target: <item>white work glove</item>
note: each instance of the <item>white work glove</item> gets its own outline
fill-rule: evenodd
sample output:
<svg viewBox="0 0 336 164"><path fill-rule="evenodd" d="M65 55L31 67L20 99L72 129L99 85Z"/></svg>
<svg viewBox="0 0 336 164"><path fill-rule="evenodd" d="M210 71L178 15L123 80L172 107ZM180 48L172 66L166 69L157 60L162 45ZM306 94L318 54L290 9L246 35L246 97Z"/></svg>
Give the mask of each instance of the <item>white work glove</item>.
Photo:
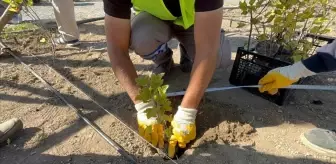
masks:
<svg viewBox="0 0 336 164"><path fill-rule="evenodd" d="M268 93L273 95L277 93L279 88L283 88L291 85L296 82L301 78L309 76L315 75L315 73L306 68L301 61L292 65L278 68L274 69L270 71L259 81L259 85L262 85L259 89L260 92L265 92L267 91Z"/></svg>
<svg viewBox="0 0 336 164"><path fill-rule="evenodd" d="M180 107L179 105L178 110L174 116L173 120L171 124L173 128L173 133L169 141L169 145L168 152L169 157L173 158L175 154L175 148L177 144L181 148L185 148L187 143L188 143L196 138L196 127L195 122L197 111L196 109L186 108Z"/></svg>
<svg viewBox="0 0 336 164"><path fill-rule="evenodd" d="M140 135L145 138L148 142L151 142L154 146L158 146L159 148L163 148L164 146L164 138L163 125L158 123L157 118L155 117L147 118L146 112L145 114L146 109L154 107L152 102L146 103L144 103L142 102L135 105L135 109L138 111L137 114L138 130ZM152 126L151 131L146 130L148 126Z"/></svg>

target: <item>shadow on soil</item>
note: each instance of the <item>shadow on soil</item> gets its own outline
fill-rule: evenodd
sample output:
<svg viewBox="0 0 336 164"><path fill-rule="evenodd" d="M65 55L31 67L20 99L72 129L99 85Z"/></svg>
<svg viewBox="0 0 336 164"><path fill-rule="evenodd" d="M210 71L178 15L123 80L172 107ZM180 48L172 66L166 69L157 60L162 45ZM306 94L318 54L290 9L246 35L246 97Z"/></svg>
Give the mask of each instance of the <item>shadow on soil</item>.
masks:
<svg viewBox="0 0 336 164"><path fill-rule="evenodd" d="M305 115L305 111L286 111L286 113L279 113L276 111L264 111L265 106L270 107L275 107L275 105L259 99L246 92L237 91L231 92L227 92L228 96L232 92L232 97L218 95L216 99L205 99L202 103L212 105L204 106L201 105L197 120L200 126L198 128L198 136L202 135L207 129L214 127L224 121L235 121L249 123L255 128L260 127L275 126L290 121L296 120L298 115ZM50 57L39 57L45 61L53 61L52 67L72 81L75 85L93 98L104 107L127 123L134 129L136 128L136 121L131 116L135 112L132 105L132 110L124 110L132 103L126 93L105 96L96 91L93 87L85 83L80 79L72 74L68 67L110 67L109 62L103 60L95 59L92 61L73 60L58 58L51 59ZM9 157L17 158L8 160L17 162L18 158L29 156L32 150L37 152L24 163L48 163L43 160L58 161L69 160L73 163L102 163L108 161L112 161L116 164L122 158L94 154L67 156L63 157L46 155L41 153L66 139L86 126L82 121L78 121L62 131L47 137L46 141L53 141L39 144L30 149L19 152L14 148L9 148L7 153L11 153L16 154ZM263 154L249 150L244 150L229 146L214 145L219 149L227 149L227 154L210 154L209 156L197 155L197 151L191 156L196 156L192 160L210 159L216 161L237 161L238 159L244 163L248 162L253 159L257 163L264 163L262 161L274 163L282 162L287 163L297 163L304 159L291 159ZM81 108L91 112L85 115L92 121L96 120L107 114L91 101L81 99L70 94L61 94L77 108ZM54 96L49 90L34 88L28 85L18 85L12 81L0 80L0 85L27 91L47 98ZM0 93L1 100L14 101L24 103L42 103L46 100L22 96L8 95ZM242 109L240 104L235 104L235 101L231 101L233 95L242 99L246 99L246 104L257 101L261 102L264 108L260 109L256 108L250 108ZM175 80L171 84L173 88L177 85L176 89L181 89L182 85L176 83L181 81L188 82L188 75L181 73L178 69L171 73L179 76L172 76L175 77L169 81ZM312 117L299 117L302 122L310 122L317 125L322 121L318 119L314 119ZM213 77L216 83L221 83L224 75L222 71ZM11 58L2 58L0 62L5 63L12 63L19 64L17 61ZM32 58L24 61L28 64L42 64ZM148 65L136 65L137 69L148 69ZM53 105L65 106L58 100L50 103ZM305 159L307 163L315 163L319 161L309 159ZM112 100L118 107L110 105ZM255 117L263 117L264 120L259 120ZM98 161L92 162L91 157ZM150 160L148 159L140 159L143 157L137 157L141 160ZM219 102L218 99L226 100ZM209 94L205 94L207 98ZM24 137L29 137L24 134ZM244 158L240 159L242 155Z"/></svg>
<svg viewBox="0 0 336 164"><path fill-rule="evenodd" d="M180 159L175 162L182 163L194 163L198 164L210 162L213 163L258 163L262 164L275 163L298 164L314 163L315 164L326 163L324 162L307 158L288 158L282 157L261 153L256 151L252 148L241 148L233 146L225 145L221 145L210 143L205 143L198 148L208 149L207 154L202 151L195 150L189 155L185 155ZM16 161L16 163L35 164L51 164L55 163L76 164L106 164L110 163L117 164L129 163L126 159L120 156L112 156L96 154L90 154L61 156L57 156L53 155L43 154L43 145L36 149L25 149L18 145L14 146L16 143L15 139L11 145L4 146L0 148L0 150L5 153L0 155L1 160L0 164L4 164L12 161ZM138 163L157 163L163 160L159 157L149 157L145 158L140 156L135 157ZM172 163L167 161L164 163Z"/></svg>
<svg viewBox="0 0 336 164"><path fill-rule="evenodd" d="M320 164L324 164L325 162L313 159L305 158L289 158L266 154L255 151L252 147L247 147L243 148L232 146L226 145L222 145L210 143L205 143L198 147L204 149L203 150L195 149L191 155L187 155L181 158L181 163L225 163L229 164L234 163L251 163L266 164L275 163L296 164L305 164L309 163ZM205 150L209 151L204 151Z"/></svg>

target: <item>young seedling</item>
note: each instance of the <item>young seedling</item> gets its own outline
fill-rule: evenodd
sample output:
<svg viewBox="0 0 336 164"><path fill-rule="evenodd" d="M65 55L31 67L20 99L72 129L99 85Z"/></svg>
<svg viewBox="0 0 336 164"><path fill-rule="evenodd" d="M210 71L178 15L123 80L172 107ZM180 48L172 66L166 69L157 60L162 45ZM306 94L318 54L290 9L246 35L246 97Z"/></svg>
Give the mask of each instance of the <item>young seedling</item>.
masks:
<svg viewBox="0 0 336 164"><path fill-rule="evenodd" d="M163 74L150 74L152 75L139 77L136 80L137 85L140 87L140 91L138 96L135 98L146 103L151 102L154 104L153 108L148 108L145 112L148 118L152 117L156 117L158 122L158 124L162 124L164 127L165 137L169 139L172 133L172 129L170 125L170 123L172 120L172 115L168 115L167 112L170 112L172 109L170 100L167 97L166 92L169 86L167 85L163 85ZM151 132L152 128L151 126L150 126L146 128L146 131Z"/></svg>

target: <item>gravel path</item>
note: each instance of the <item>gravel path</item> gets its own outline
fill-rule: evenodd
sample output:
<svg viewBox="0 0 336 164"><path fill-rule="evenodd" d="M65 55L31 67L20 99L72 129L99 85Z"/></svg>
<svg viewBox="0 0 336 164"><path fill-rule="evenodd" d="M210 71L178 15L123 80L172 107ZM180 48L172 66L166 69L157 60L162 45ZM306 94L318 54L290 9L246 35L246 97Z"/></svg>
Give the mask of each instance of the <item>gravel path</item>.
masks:
<svg viewBox="0 0 336 164"><path fill-rule="evenodd" d="M93 1L88 1L86 2L75 2L75 7L76 19L79 20L91 18L100 17L104 16L103 6L103 2L101 1L97 2ZM41 4L32 7L33 9L37 14L40 18L42 20L51 19L55 19L53 9L51 5L51 3L45 2L41 2ZM22 13L23 17L23 20L32 20L31 18L26 15L28 14Z"/></svg>

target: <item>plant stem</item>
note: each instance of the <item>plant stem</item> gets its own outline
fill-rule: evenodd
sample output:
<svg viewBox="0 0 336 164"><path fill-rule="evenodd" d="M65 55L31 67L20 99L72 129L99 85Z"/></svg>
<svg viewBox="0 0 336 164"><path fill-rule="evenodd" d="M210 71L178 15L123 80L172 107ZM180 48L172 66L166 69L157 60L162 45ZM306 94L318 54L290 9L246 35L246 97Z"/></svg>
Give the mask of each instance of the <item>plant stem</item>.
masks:
<svg viewBox="0 0 336 164"><path fill-rule="evenodd" d="M258 34L260 35L260 32L256 24L254 24L254 26Z"/></svg>
<svg viewBox="0 0 336 164"><path fill-rule="evenodd" d="M261 11L260 11L256 17L258 17L262 14L260 13L263 13L266 8L267 6L268 8L269 3L270 5L271 0L269 0L263 7Z"/></svg>
<svg viewBox="0 0 336 164"><path fill-rule="evenodd" d="M251 35L252 37L253 26L252 22L253 16L252 10L250 10L250 28L248 42L247 48L248 52L250 49Z"/></svg>

